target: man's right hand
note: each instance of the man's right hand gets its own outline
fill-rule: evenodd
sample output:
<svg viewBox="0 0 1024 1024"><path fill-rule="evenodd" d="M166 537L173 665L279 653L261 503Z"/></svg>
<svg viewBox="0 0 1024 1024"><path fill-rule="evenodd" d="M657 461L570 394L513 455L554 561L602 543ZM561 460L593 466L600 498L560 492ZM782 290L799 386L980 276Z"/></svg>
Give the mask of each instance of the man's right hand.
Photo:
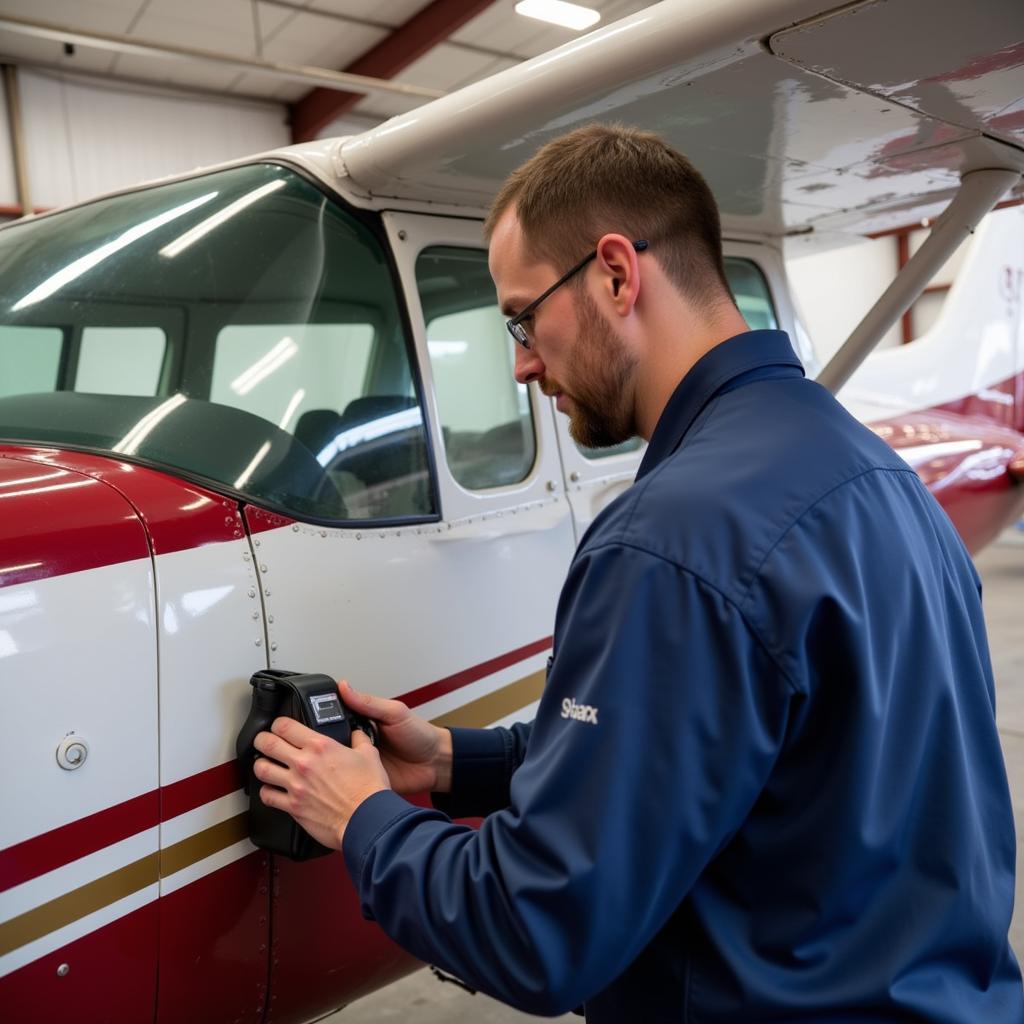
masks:
<svg viewBox="0 0 1024 1024"><path fill-rule="evenodd" d="M449 792L451 787L452 748L450 731L433 725L413 712L402 702L361 693L353 689L345 679L338 682L341 699L352 710L374 720L378 726L381 742L381 759L394 791L402 795L410 795L425 792Z"/></svg>

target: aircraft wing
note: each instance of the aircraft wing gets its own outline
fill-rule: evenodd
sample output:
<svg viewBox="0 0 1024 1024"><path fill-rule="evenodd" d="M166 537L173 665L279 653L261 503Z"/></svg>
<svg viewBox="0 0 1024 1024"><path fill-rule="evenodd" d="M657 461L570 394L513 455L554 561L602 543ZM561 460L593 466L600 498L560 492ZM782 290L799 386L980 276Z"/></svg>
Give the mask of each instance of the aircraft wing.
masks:
<svg viewBox="0 0 1024 1024"><path fill-rule="evenodd" d="M963 172L981 168L1024 169L1024 4L995 0L876 0L830 7L821 0L669 0L390 121L345 143L339 153L351 186L368 195L478 209L485 207L506 175L548 139L592 120L617 121L655 129L691 158L708 179L721 206L726 234L776 236L810 233L825 243L900 226L937 214L956 190ZM1024 197L1020 183L1009 198Z"/></svg>

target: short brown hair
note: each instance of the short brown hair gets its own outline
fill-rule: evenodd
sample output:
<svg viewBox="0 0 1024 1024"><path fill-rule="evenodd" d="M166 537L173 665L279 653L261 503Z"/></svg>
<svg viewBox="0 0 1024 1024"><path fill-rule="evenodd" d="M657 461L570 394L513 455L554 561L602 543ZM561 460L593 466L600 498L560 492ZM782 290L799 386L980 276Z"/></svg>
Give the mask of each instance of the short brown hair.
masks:
<svg viewBox="0 0 1024 1024"><path fill-rule="evenodd" d="M550 141L509 176L492 204L484 229L488 240L502 214L513 205L530 255L564 270L583 257L606 232L619 232L634 240L647 239L664 272L682 293L702 308L733 300L723 267L720 220L716 203L707 183L691 163L656 134L621 125L592 123Z"/></svg>

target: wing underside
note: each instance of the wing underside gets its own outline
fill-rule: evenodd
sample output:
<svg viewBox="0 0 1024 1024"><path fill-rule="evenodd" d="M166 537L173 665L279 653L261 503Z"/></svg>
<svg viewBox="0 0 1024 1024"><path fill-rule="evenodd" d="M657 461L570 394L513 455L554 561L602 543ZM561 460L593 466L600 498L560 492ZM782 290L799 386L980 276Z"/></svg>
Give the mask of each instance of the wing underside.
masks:
<svg viewBox="0 0 1024 1024"><path fill-rule="evenodd" d="M822 11L822 0L670 0L391 121L344 144L342 154L349 186L369 196L481 209L508 173L548 139L592 120L624 122L656 130L688 155L708 178L720 204L726 233L775 237L805 233L832 245L847 236L881 231L937 214L957 189L963 172L984 167L1024 168L1024 5L988 0L966 5L943 0L872 0ZM1024 197L1020 184L1008 198Z"/></svg>

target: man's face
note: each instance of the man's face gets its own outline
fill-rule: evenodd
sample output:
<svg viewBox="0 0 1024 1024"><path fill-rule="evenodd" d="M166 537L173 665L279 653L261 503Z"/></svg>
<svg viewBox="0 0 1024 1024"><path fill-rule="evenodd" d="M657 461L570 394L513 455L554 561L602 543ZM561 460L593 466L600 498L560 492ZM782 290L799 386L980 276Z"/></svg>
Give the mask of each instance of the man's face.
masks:
<svg viewBox="0 0 1024 1024"><path fill-rule="evenodd" d="M589 271L597 272L593 263L543 301L529 320L523 322L531 342L528 350L516 345L515 378L521 383L536 381L543 393L556 399L556 408L570 417L570 432L575 441L587 447L606 447L628 439L637 432L634 412L636 359L590 293ZM490 267L504 315L514 316L557 280L560 270L529 260L515 214L509 210L496 225L490 248Z"/></svg>

